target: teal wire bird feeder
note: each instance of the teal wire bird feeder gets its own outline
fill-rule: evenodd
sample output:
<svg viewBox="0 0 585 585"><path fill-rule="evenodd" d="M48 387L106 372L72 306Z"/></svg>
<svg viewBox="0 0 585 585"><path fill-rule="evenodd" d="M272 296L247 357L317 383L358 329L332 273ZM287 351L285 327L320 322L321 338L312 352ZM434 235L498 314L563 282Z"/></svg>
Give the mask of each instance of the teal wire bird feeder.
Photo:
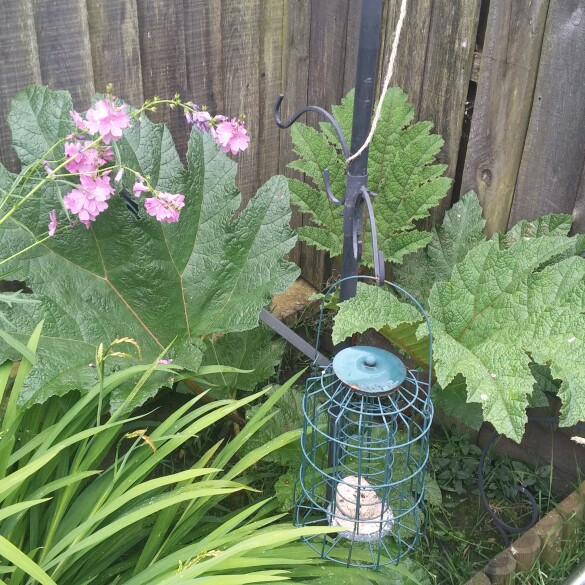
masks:
<svg viewBox="0 0 585 585"><path fill-rule="evenodd" d="M382 349L366 346L355 346L343 349L337 353L331 363L308 380L303 401L304 426L301 441L303 455L299 478L295 487L295 506L294 521L297 526L326 525L342 528L338 533L308 537L306 541L321 557L348 565L376 568L396 562L405 554L415 549L426 527L427 515L424 499L424 475L429 452L428 441L433 408L429 394L430 378L419 380L419 373L408 369L398 357ZM422 308L414 298L401 288L391 283L386 283L415 304L428 324L428 320ZM326 298L339 282L323 298L321 321Z"/></svg>

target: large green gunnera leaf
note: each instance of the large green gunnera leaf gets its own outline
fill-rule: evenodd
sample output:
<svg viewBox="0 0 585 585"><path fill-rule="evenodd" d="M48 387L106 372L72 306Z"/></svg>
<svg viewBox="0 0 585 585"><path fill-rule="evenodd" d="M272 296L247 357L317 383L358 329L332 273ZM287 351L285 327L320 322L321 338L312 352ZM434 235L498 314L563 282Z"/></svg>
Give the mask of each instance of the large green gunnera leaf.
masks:
<svg viewBox="0 0 585 585"><path fill-rule="evenodd" d="M485 221L482 216L482 211L476 194L471 191L466 194L446 213L442 224L431 227L431 237L427 247L407 256L402 265L395 267L394 272L396 281L405 288L422 303L427 307L429 294L433 284L447 280L450 276L454 266L463 260L467 253L480 242L485 240L484 231Z"/></svg>
<svg viewBox="0 0 585 585"><path fill-rule="evenodd" d="M286 180L280 176L269 180L234 220L242 199L235 185L236 164L219 151L212 138L193 129L188 146L186 170L181 163L167 127L155 124L142 116L117 144L123 162L148 178L158 190L185 194L185 205L178 224L162 224L144 213L138 221L129 213L118 195L109 200L109 209L98 217L89 230L81 225L38 243L46 234L49 210L60 206L54 191L59 187L62 196L70 187L66 186L46 188L3 225L0 235L0 261L31 247L3 264L3 272L14 272L16 278L27 282L39 304L15 305L6 315L15 332L26 335L44 318L43 336L38 351L39 358L22 394L25 402L36 402L95 381L95 371L87 367L94 359L97 344L125 336L137 339L145 359L154 359L168 344L173 344L170 357L179 365L196 371L204 348L199 338L208 334L250 330L257 326L260 309L297 278L298 269L282 259L296 241L289 227L290 207ZM46 148L74 130L68 113L72 106L69 94L36 87L27 89L16 98L10 120L15 146L23 163L29 164L45 156ZM2 169L0 189L15 178ZM134 178L126 172L127 187L131 186ZM143 399L157 388L145 388ZM8 355L0 345L0 360Z"/></svg>
<svg viewBox="0 0 585 585"><path fill-rule="evenodd" d="M435 395L437 402L448 412L476 427L482 419L492 423L498 431L517 441L523 437L527 406L548 405L545 392L555 393L563 402L561 424L569 426L585 418L585 260L579 256L583 251L583 236L568 237L571 221L567 215L550 215L531 222L522 221L505 234L495 234L489 242L481 234L483 223L475 195L468 194L447 213L443 226L434 228L428 248L408 259L399 273L399 283L408 289L423 295L431 286L430 278L436 279L427 302L433 330L433 363L436 380ZM400 300L388 290L362 284L356 298L342 303L333 328L333 337L339 339L371 327L375 328L419 365L428 369L429 336L420 319L413 322L405 312L413 307L400 305Z"/></svg>
<svg viewBox="0 0 585 585"><path fill-rule="evenodd" d="M414 324L420 322L422 316L413 305L400 301L394 294L383 288L359 282L357 286L357 296L339 303L339 310L334 319L334 325L332 335L333 343L338 344L355 333L362 333L371 328L379 330L385 327L394 328L404 324Z"/></svg>
<svg viewBox="0 0 585 585"><path fill-rule="evenodd" d="M575 245L571 238L563 236L524 237L506 247L501 247L496 239L479 244L455 268L449 281L437 284L431 292L430 303L435 341L434 350L435 370L438 382L445 388L459 373L465 377L468 401L481 404L484 418L494 424L496 430L519 442L523 436L528 398L532 394L535 380L531 371L531 361L549 365L553 377L562 381L558 395L563 401L562 424L570 425L585 418L585 313L585 261L576 255L541 268L550 259L563 254Z"/></svg>
<svg viewBox="0 0 585 585"><path fill-rule="evenodd" d="M433 163L443 144L442 137L430 133L432 126L430 122L413 123L414 109L400 88L391 88L386 95L382 109L382 115L369 148L368 170L369 174L368 187L377 194L373 202L378 232L378 244L388 262L401 263L404 256L423 247L430 241L431 233L415 229L416 221L429 217L429 211L446 195L452 180L442 176L447 166ZM290 180L292 201L304 212L309 214L314 225L297 229L299 237L308 243L328 251L332 257L341 255L343 222L338 209L331 205L324 191L323 171L329 168L332 190L339 199L344 195L345 164L338 140L329 123L321 123L321 131L296 123L291 131L295 151L300 157L288 166L303 173L313 181L314 188L295 179ZM353 89L342 101L341 105L331 108L349 143L354 96ZM372 258L370 238L366 237L364 243L364 263L371 266Z"/></svg>

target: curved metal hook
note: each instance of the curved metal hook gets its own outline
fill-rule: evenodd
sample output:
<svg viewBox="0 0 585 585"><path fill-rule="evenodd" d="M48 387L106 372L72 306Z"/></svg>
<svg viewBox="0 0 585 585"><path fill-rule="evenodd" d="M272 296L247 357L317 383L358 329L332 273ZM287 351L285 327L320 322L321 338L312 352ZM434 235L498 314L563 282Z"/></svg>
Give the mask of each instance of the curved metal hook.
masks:
<svg viewBox="0 0 585 585"><path fill-rule="evenodd" d="M340 142L346 160L350 155L348 146L342 131L334 117L323 108L316 106L306 106L297 111L288 121L282 122L280 115L280 107L284 98L284 94L280 94L277 99L273 109L274 116L276 124L282 129L285 129L289 127L303 114L310 111L322 115L332 126Z"/></svg>
<svg viewBox="0 0 585 585"><path fill-rule="evenodd" d="M385 269L383 252L378 249L377 238L377 232L373 207L371 202L370 193L365 186L362 186L360 193L366 204L368 210L368 214L371 227L372 242L374 269L374 273L379 285L383 285L385 280ZM354 233L354 238L357 238L357 233ZM358 243L354 241L354 247Z"/></svg>
<svg viewBox="0 0 585 585"><path fill-rule="evenodd" d="M348 146L342 131L334 117L328 112L322 108L317 106L306 106L297 111L291 118L285 122L282 121L280 115L280 107L284 98L284 94L280 94L275 103L273 110L275 121L279 128L284 129L289 127L303 114L310 111L317 113L324 117L332 126L334 131L340 142L344 155L346 160L350 155ZM337 199L332 191L330 182L329 169L325 168L323 174L323 178L325 190L329 200L334 204L338 206L343 204L345 200L345 195L342 199Z"/></svg>
<svg viewBox="0 0 585 585"><path fill-rule="evenodd" d="M330 182L329 170L327 167L323 172L323 178L325 190L329 200L334 204L338 206L343 204L345 201L345 194L341 199L337 199L333 193Z"/></svg>

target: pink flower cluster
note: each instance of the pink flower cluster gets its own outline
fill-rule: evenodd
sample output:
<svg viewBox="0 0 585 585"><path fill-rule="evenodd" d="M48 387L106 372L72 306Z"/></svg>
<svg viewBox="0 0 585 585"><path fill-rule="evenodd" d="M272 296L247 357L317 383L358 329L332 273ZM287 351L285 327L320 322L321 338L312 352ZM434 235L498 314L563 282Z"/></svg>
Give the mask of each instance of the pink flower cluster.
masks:
<svg viewBox="0 0 585 585"><path fill-rule="evenodd" d="M84 224L86 228L90 228L90 222L94 221L98 215L108 207L107 200L111 197L114 192L114 188L110 184L109 173L105 173L100 176L93 176L90 174L82 174L80 177L80 186L74 189L64 197L64 202L65 208L78 216L80 222Z"/></svg>
<svg viewBox="0 0 585 585"><path fill-rule="evenodd" d="M85 174L96 174L101 166L112 160L114 156L110 147L91 147L93 141L89 140L83 140L84 136L77 137L71 136L69 140L64 143L65 156L69 159L65 167L70 173L82 175Z"/></svg>
<svg viewBox="0 0 585 585"><path fill-rule="evenodd" d="M247 134L247 130L243 119L233 118L230 121L226 116L218 115L212 117L205 108L199 109L197 105L190 102L188 105L194 110L186 112L186 118L188 122L194 124L199 131L211 134L222 152L230 152L233 154L246 150L249 144L250 138Z"/></svg>
<svg viewBox="0 0 585 585"><path fill-rule="evenodd" d="M130 127L130 119L124 110L125 106L116 106L112 100L108 99L103 99L96 102L93 108L89 109L86 113L85 120L76 112L72 110L71 115L78 128L93 135L100 134L104 143L108 144L121 138L124 129Z"/></svg>
<svg viewBox="0 0 585 585"><path fill-rule="evenodd" d="M149 215L154 216L157 220L162 222L173 223L179 220L180 211L184 206L184 195L180 194L172 194L164 192L154 192L154 197L145 198L144 208ZM135 197L140 197L143 192L149 192L150 188L144 183L144 178L139 176L133 187L133 192Z"/></svg>
<svg viewBox="0 0 585 585"><path fill-rule="evenodd" d="M101 99L83 117L76 111L69 112L78 129L86 133L81 135L70 135L64 143L66 160L65 167L69 173L79 176L79 185L72 189L63 199L65 209L76 215L81 223L88 228L101 212L108 208L107 202L116 191L110 182L111 169L104 169L103 166L114 159L114 154L109 144L121 138L124 130L130 126L130 118L124 110L125 106L118 106L110 99ZM160 221L170 223L178 221L180 212L185 204L183 195L157 192L145 184L143 176L138 175L133 188L134 195L139 198L143 192L152 191L154 196L145 200L146 212ZM50 213L49 236L55 235L57 227L57 212L53 209ZM116 175L115 182L120 182L125 168L121 166ZM99 133L99 139L88 139L87 134L94 135ZM51 168L43 163L48 174L52 173Z"/></svg>
<svg viewBox="0 0 585 585"><path fill-rule="evenodd" d="M64 144L64 151L67 159L65 167L69 173L79 176L80 184L69 192L63 199L65 209L78 216L79 221L88 228L98 215L108 207L107 201L113 194L115 190L110 183L110 170L103 170L101 167L114 159L114 154L109 145L112 141L120 139L124 129L130 127L130 118L125 111L125 106L118 106L110 99L102 99L86 112L85 119L73 109L70 114L78 129L86 134L79 135L70 135ZM57 225L56 214L50 213L49 235L54 235ZM99 134L101 140L88 139L87 134L92 135Z"/></svg>
<svg viewBox="0 0 585 585"><path fill-rule="evenodd" d="M149 215L156 217L157 220L163 222L172 223L178 221L180 212L180 210L185 206L183 194L173 194L162 192L158 192L156 197L147 198L144 205L145 209Z"/></svg>

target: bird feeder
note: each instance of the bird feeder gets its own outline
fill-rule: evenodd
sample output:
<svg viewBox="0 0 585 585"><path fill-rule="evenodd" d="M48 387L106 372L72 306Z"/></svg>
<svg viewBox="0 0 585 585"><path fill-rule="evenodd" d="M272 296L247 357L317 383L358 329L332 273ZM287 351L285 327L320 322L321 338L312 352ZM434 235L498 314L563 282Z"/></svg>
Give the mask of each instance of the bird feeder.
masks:
<svg viewBox="0 0 585 585"><path fill-rule="evenodd" d="M426 526L427 514L424 499L425 468L429 452L428 441L433 409L429 393L430 379L419 381L419 372L408 369L397 356L385 350L367 346L355 346L343 349L337 353L331 363L308 380L303 401L304 426L301 442L303 454L299 478L295 490L296 503L294 521L297 526L326 525L342 529L337 533L307 537L306 542L323 558L349 565L375 568L396 562L406 553L415 549ZM426 314L407 292L387 282L413 300L426 321Z"/></svg>

